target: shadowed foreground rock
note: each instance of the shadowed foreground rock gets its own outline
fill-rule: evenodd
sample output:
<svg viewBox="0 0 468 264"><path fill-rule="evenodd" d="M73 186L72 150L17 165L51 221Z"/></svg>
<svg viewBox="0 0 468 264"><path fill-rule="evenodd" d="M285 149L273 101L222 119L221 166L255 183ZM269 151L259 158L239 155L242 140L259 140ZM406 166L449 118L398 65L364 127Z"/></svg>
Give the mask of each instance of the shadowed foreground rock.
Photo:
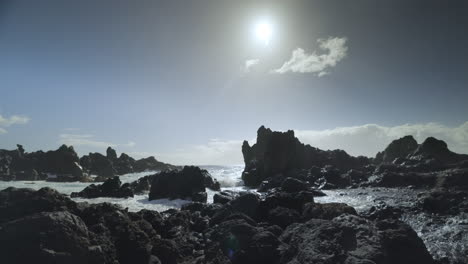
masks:
<svg viewBox="0 0 468 264"><path fill-rule="evenodd" d="M315 204L308 192L295 193L281 192L262 198L252 193L243 193L224 204L191 203L183 206L181 210L170 210L161 213L145 210L133 213L108 203L97 204L77 203L49 188L37 190L8 188L0 192L0 255L4 263L103 263L107 264L206 263L233 263L238 264L271 263L334 263L338 264L369 263L379 264L408 263L420 263L429 264L433 262L424 245L411 228L397 220L371 220L355 215L347 214L355 212L341 204L328 206ZM312 214L307 213L314 207L320 208ZM308 215L307 220L301 215Z"/></svg>

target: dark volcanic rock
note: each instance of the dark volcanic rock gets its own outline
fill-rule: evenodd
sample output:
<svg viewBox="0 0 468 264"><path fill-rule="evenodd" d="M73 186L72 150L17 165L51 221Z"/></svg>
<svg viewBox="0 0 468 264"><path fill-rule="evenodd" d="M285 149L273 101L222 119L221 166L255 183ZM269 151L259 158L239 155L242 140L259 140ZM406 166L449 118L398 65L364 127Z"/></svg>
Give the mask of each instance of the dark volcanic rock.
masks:
<svg viewBox="0 0 468 264"><path fill-rule="evenodd" d="M414 152L418 148L418 144L416 140L411 136L406 136L399 139L392 141L386 148L383 152L379 152L375 157L374 162L378 164L383 163L389 163L393 162L396 158L405 158Z"/></svg>
<svg viewBox="0 0 468 264"><path fill-rule="evenodd" d="M289 177L282 182L282 183L281 187L282 191L293 193L294 192L304 191L308 189L307 183L304 182L300 180Z"/></svg>
<svg viewBox="0 0 468 264"><path fill-rule="evenodd" d="M206 185L217 182L213 179L212 179L208 172L197 167L191 166L185 166L181 171L167 171L156 174L152 176L151 188L149 195L149 200L165 198L175 199L179 198L183 199L196 197L199 198L199 193L205 192L205 187L213 187ZM219 188L219 184L215 184L218 188Z"/></svg>
<svg viewBox="0 0 468 264"><path fill-rule="evenodd" d="M117 159L117 155L116 151L112 148L110 147L108 147L106 151L106 155L108 159L112 160L116 160Z"/></svg>
<svg viewBox="0 0 468 264"><path fill-rule="evenodd" d="M371 222L357 216L349 215L343 215L331 220L312 219L303 224L294 224L288 227L279 239L285 244L281 249L281 258L280 263L334 263L338 264L363 263L389 264L396 263L433 263L433 259L429 254L422 241L410 227L398 221L388 222Z"/></svg>
<svg viewBox="0 0 468 264"><path fill-rule="evenodd" d="M92 245L90 239L87 228L83 221L77 216L65 211L66 212L45 212L28 216L2 224L0 230L0 254L4 263L94 263L99 263L106 258L100 248Z"/></svg>
<svg viewBox="0 0 468 264"><path fill-rule="evenodd" d="M70 197L96 198L101 197L106 197L125 198L134 196L133 190L131 188L130 184L126 184L122 185L119 177L114 177L107 180L102 184L98 185L92 184L87 187L81 191L72 193Z"/></svg>
<svg viewBox="0 0 468 264"><path fill-rule="evenodd" d="M31 189L10 187L1 191L0 192L0 223L20 218L29 215L42 212L48 212L68 210L72 212L76 210L76 204L69 198L53 189L46 187L36 191Z"/></svg>
<svg viewBox="0 0 468 264"><path fill-rule="evenodd" d="M67 197L48 188L38 190L8 188L0 192L0 254L5 262L12 263L36 262L41 263L107 263L111 264L186 263L238 263L242 264L259 263L369 263L382 264L405 263L433 263L424 245L413 230L396 220L371 221L348 213L355 213L353 209L343 204L314 204L309 192L303 191L297 193L277 192L269 193L263 201L254 193L244 193L224 205L218 204L193 203L183 206L181 210L169 210L162 213L146 210L135 213L129 212L116 205L105 203L97 204L75 203ZM303 224L301 214L320 219L312 219Z"/></svg>
<svg viewBox="0 0 468 264"><path fill-rule="evenodd" d="M341 150L325 151L300 143L291 130L286 132L274 132L262 126L257 133L257 142L251 148L248 142L244 141L242 148L245 164L245 169L243 173L242 178L247 186L258 186L264 179L278 175L286 175L297 170L303 169L307 169L313 166L322 167L326 165L332 165L341 170L347 171L350 169L357 169L369 163L368 159L364 157L353 157Z"/></svg>
<svg viewBox="0 0 468 264"><path fill-rule="evenodd" d="M445 189L437 189L420 194L419 201L423 210L429 213L432 213L444 215L448 214L455 215L461 212L468 212L468 193L465 191L461 191Z"/></svg>
<svg viewBox="0 0 468 264"><path fill-rule="evenodd" d="M443 163L454 163L459 162L463 160L468 160L468 155L463 155L455 153L449 150L447 145L444 141L436 139L432 137L428 137L416 150L412 155L414 159L430 159L432 158Z"/></svg>
<svg viewBox="0 0 468 264"><path fill-rule="evenodd" d="M303 209L302 216L304 220L315 219L323 219L330 220L340 215L344 214L348 214L357 215L357 213L354 208L342 203L326 203L324 204L312 203L305 204Z"/></svg>
<svg viewBox="0 0 468 264"><path fill-rule="evenodd" d="M161 162L155 159L155 157L151 156L150 157L141 159L135 161L134 168L135 172L151 171L160 170L176 169L178 167L165 163Z"/></svg>
<svg viewBox="0 0 468 264"><path fill-rule="evenodd" d="M89 171L90 174L92 174L105 178L109 178L114 177L115 173L112 163L107 157L99 153L89 153L89 155L85 156L83 156L80 160L80 164Z"/></svg>

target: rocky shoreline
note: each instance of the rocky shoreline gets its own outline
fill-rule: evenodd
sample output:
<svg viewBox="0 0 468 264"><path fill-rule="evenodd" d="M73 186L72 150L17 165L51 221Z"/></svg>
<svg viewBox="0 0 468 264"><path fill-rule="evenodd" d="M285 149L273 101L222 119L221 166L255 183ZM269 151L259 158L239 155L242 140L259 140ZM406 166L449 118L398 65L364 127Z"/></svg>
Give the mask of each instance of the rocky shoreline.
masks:
<svg viewBox="0 0 468 264"><path fill-rule="evenodd" d="M443 141L431 137L419 144L410 136L395 140L374 158L352 157L342 150L326 151L302 144L294 135L294 131L274 132L262 126L258 131L256 144L251 146L245 141L242 147L245 164L242 180L253 190L248 192L220 191L220 185L207 171L191 166L180 168L169 167L161 172L143 177L134 182L122 184L119 178L107 173L109 163L113 172L139 171L144 168L156 168L153 159L130 162L120 162L129 159L123 153L119 158L110 147L106 156L89 154L78 160L87 172L98 172L106 181L98 185L93 184L70 196L87 198L108 197L124 198L148 192L148 200L165 198L192 200L179 210L172 209L162 212L146 210L131 212L119 206L107 203L96 204L78 203L50 188L43 188L39 190L10 188L0 191L0 254L7 263L23 263L34 261L41 263L277 263L392 264L396 263L449 264L466 263L463 256L456 259L441 258L434 260L418 234L401 218L420 214L444 216L468 213L468 156L451 152ZM360 187L372 190L384 187L418 189L419 193L415 201L408 206L390 205L383 202L361 212L344 203L318 203L317 200L326 194L320 190ZM73 148L63 146L57 150L60 154L47 154L45 159L33 158L46 154L24 153L19 146L14 155L2 150L3 174L8 168L17 177L17 160L26 160L42 171L69 172L77 163ZM56 160L68 165L51 167L45 170L39 166L44 160ZM218 191L213 198L213 203L207 203L207 188Z"/></svg>
<svg viewBox="0 0 468 264"><path fill-rule="evenodd" d="M410 227L396 219L375 219L358 215L353 208L343 204L315 204L312 192L302 191L295 193L278 190L261 197L252 193L242 193L228 202L209 204L195 202L184 206L179 210L169 210L161 213L147 210L132 213L118 206L106 203L98 204L76 203L69 198L49 188L37 190L9 188L0 192L0 254L7 263L26 263L32 261L40 263L269 263L434 263L422 241Z"/></svg>

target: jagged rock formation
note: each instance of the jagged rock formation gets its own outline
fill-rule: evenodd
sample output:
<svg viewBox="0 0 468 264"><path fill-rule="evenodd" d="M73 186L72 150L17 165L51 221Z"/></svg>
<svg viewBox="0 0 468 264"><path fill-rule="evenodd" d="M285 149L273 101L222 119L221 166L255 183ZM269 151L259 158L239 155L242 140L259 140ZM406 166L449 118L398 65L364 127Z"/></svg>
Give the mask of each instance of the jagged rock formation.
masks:
<svg viewBox="0 0 468 264"><path fill-rule="evenodd" d="M161 162L157 160L153 157L143 158L137 161L123 152L118 158L116 151L109 146L106 151L106 156L99 153L90 153L84 156L79 160L84 169L88 171L91 174L100 176L100 179L106 180L105 179L117 175L121 175L129 173L148 171L176 169L178 167Z"/></svg>
<svg viewBox="0 0 468 264"><path fill-rule="evenodd" d="M218 182L212 178L208 171L200 169L199 167L189 166L185 166L181 171L167 171L156 174L152 176L151 188L149 195L149 200L165 198L175 199L179 198L182 199L190 199L202 202L206 202L207 197L205 188L209 188L215 190L220 190L220 186Z"/></svg>
<svg viewBox="0 0 468 264"><path fill-rule="evenodd" d="M257 142L251 147L247 141L243 141L242 152L244 156L245 168L242 178L247 186L257 186L269 177L274 177L278 175L285 177L289 174L293 174L302 169L308 169L314 166L321 167L327 165L331 165L341 170L346 171L350 169L357 169L361 168L369 163L369 159L364 157L352 157L342 150L325 151L311 146L302 144L294 135L294 131L290 130L286 132L274 132L262 126L257 130Z"/></svg>
<svg viewBox="0 0 468 264"><path fill-rule="evenodd" d="M33 180L46 179L48 174L50 174L73 180L80 180L84 177L82 169L80 165L78 156L72 146L63 145L59 148L57 150L45 152L39 151L30 153L26 153L21 145L16 145L18 146L17 150L10 151L6 150L0 150L0 177L7 180Z"/></svg>
<svg viewBox="0 0 468 264"><path fill-rule="evenodd" d="M396 187L408 186L423 187L445 187L468 188L468 155L458 154L450 151L444 141L429 137L422 144L418 144L412 136L405 136L390 143L384 151L378 153L373 160L363 157L353 157L341 150L325 151L300 143L293 131L281 132L274 132L262 126L257 133L257 142L251 147L246 140L242 146L242 152L244 156L245 167L242 178L247 186L256 187L262 192L281 187L285 179L289 177L302 181L305 186L327 189L363 186ZM295 184L291 180L287 184ZM301 184L296 184L296 189Z"/></svg>
<svg viewBox="0 0 468 264"><path fill-rule="evenodd" d="M108 178L128 173L159 170L175 169L179 167L158 161L153 157L136 160L124 153L117 157L116 151L110 147L106 151L106 156L99 153L91 153L80 158L71 146L62 145L58 150L44 152L40 151L29 153L25 152L23 146L17 145L17 150L0 150L0 180L26 180L30 181L39 180L43 180L63 182L78 181L91 181L89 174L100 176L96 179L103 181Z"/></svg>
<svg viewBox="0 0 468 264"><path fill-rule="evenodd" d="M171 210L161 213L145 210L134 213L107 203L97 204L77 203L49 188L37 190L8 188L0 192L0 254L4 263L102 263L106 264L207 263L245 264L262 263L282 264L289 263L335 263L339 264L362 263L389 264L434 263L422 241L411 228L397 219L373 220L356 215L354 210L342 204L321 205L314 203L313 197L306 193L296 193L276 192L263 199L252 193L244 193L225 204L211 204L193 203L183 206L181 210Z"/></svg>

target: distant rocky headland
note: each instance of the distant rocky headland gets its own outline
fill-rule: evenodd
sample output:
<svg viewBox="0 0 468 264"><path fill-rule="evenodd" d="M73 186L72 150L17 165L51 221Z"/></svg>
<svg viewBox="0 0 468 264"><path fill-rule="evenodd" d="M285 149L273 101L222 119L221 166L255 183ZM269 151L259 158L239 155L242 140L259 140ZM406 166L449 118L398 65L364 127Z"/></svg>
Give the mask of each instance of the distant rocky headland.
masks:
<svg viewBox="0 0 468 264"><path fill-rule="evenodd" d="M0 150L0 180L22 180L29 181L42 180L63 182L80 181L103 181L114 176L137 172L161 170L160 171L175 169L179 167L158 161L153 156L137 160L124 153L119 156L113 148L108 147L105 155L98 153L92 153L79 157L72 146L63 145L56 150L46 151L48 152L39 151L26 153L22 145L17 145L17 149L13 150ZM98 177L91 178L91 174Z"/></svg>

